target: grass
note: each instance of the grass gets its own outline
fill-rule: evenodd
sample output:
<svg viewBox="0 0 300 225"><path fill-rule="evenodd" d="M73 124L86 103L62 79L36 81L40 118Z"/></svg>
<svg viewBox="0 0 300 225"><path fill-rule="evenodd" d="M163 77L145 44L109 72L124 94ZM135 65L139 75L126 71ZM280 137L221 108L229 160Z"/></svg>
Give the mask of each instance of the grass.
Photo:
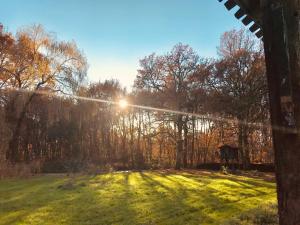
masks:
<svg viewBox="0 0 300 225"><path fill-rule="evenodd" d="M275 183L258 178L229 175L224 175L220 173L208 172L185 171L179 172L153 171L155 172L119 172L93 176L78 176L71 178L64 175L47 175L25 179L10 179L0 181L0 224L31 224L42 225L84 224L88 225L109 224L131 225L138 224L148 225L153 224L173 225L180 224L221 224L225 221L238 221L233 218L238 218L258 208L276 202Z"/></svg>

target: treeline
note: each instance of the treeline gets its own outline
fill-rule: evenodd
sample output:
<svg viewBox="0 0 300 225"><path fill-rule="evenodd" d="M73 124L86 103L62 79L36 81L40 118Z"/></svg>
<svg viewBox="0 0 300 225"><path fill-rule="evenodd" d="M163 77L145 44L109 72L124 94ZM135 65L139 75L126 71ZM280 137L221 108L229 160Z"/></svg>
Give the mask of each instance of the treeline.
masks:
<svg viewBox="0 0 300 225"><path fill-rule="evenodd" d="M264 56L261 45L252 35L243 30L233 30L223 34L218 49L219 58L215 59L200 58L190 46L179 43L168 53L161 55L152 54L141 59L133 90L128 93L117 80L92 83L87 83L87 60L74 42L59 41L39 25L20 30L16 35L0 30L0 151L1 163L17 164L39 162L41 167L48 171L61 171L68 167L80 169L89 166L108 166L121 169L148 168L194 167L203 163L219 162L218 147L223 144L235 145L239 147L240 163L246 168L252 163L271 163L273 159L269 122L267 89L265 73ZM167 112L129 106L131 105L149 106L169 110ZM115 104L121 99L126 99L130 103L128 107ZM104 103L85 99L99 99L114 102ZM80 99L71 95L86 97Z"/></svg>

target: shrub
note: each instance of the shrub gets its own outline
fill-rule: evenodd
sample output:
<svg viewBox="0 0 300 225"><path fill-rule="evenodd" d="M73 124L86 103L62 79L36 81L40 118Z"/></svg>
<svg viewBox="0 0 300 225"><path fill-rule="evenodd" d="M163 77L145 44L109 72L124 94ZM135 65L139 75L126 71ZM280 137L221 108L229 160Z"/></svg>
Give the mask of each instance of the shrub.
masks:
<svg viewBox="0 0 300 225"><path fill-rule="evenodd" d="M113 167L110 165L109 164L103 165L92 163L88 163L85 168L85 171L84 172L90 175L96 175L101 173L105 173L114 171Z"/></svg>
<svg viewBox="0 0 300 225"><path fill-rule="evenodd" d="M222 166L221 168L221 172L226 175L229 174L228 167L226 166Z"/></svg>

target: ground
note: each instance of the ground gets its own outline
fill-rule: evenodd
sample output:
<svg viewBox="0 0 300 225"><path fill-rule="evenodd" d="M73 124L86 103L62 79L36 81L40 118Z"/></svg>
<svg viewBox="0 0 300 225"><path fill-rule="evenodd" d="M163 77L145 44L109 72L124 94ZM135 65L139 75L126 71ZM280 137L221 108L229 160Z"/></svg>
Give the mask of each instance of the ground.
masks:
<svg viewBox="0 0 300 225"><path fill-rule="evenodd" d="M21 224L46 225L81 224L85 225L112 224L128 225L141 224L161 224L165 225L198 224L221 224L233 218L237 218L256 209L263 209L266 205L274 203L276 198L275 183L266 176L262 178L233 175L225 175L220 173L204 171L183 171L179 172L171 171L131 172L126 171L95 175L78 175L74 176L58 175L46 175L23 179L8 179L0 181L0 224Z"/></svg>

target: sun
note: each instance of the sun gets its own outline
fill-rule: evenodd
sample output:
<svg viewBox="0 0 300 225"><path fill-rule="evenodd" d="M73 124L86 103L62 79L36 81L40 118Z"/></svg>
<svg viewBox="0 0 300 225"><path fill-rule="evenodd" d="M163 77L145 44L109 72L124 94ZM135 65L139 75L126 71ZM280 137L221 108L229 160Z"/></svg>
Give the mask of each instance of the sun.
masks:
<svg viewBox="0 0 300 225"><path fill-rule="evenodd" d="M118 104L119 104L119 107L123 109L126 108L127 108L128 104L128 103L125 99L121 99Z"/></svg>

